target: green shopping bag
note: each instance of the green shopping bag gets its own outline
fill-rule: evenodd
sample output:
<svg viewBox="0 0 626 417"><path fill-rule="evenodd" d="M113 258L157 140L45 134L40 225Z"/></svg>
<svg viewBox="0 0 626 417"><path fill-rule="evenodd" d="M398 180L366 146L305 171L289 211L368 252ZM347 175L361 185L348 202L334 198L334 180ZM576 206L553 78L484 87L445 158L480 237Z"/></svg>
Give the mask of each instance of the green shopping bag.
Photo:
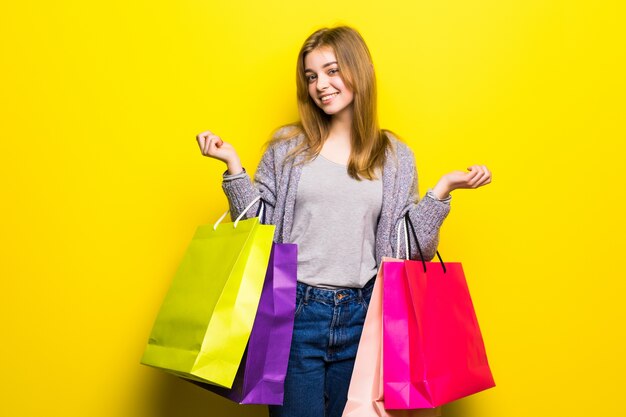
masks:
<svg viewBox="0 0 626 417"><path fill-rule="evenodd" d="M224 214L216 224L199 226L173 279L153 326L141 363L164 370L185 378L231 388L249 338L259 302L271 250L275 226L260 224L258 217L240 220L245 213L257 200L253 200L234 223L219 224L228 212Z"/></svg>

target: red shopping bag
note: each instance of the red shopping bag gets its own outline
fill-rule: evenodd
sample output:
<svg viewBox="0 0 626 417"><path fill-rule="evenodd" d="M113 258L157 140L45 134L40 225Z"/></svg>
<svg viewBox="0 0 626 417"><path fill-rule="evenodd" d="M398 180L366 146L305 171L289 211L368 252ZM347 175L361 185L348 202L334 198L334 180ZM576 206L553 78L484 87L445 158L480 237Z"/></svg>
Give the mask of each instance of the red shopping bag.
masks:
<svg viewBox="0 0 626 417"><path fill-rule="evenodd" d="M383 312L383 283L385 278L383 265L387 263L398 263L402 265L403 260L384 257L379 268L360 340L345 406L342 417L434 417L441 416L441 408L405 410L386 410L384 405L382 372L383 332L382 326Z"/></svg>
<svg viewBox="0 0 626 417"><path fill-rule="evenodd" d="M383 263L385 280L383 294L383 380L385 409L432 408L495 386L488 362L483 340L461 264L457 263L444 263L439 256L440 262L429 262L405 260L403 264L393 263Z"/></svg>

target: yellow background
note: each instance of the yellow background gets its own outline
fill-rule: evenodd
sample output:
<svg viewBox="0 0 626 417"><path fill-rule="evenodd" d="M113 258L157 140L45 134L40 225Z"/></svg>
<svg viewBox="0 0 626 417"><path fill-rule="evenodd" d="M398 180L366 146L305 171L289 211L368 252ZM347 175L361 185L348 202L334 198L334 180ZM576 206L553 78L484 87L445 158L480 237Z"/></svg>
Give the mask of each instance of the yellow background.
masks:
<svg viewBox="0 0 626 417"><path fill-rule="evenodd" d="M0 6L1 268L0 416L128 417L264 416L264 408L234 405L174 377L139 364L152 323L171 278L197 225L212 222L227 208L219 180L224 164L201 157L194 135L208 128L235 145L250 172L257 166L262 145L276 126L298 119L295 104L295 63L298 50L307 35L321 26L343 23L357 27L372 51L379 83L381 125L400 134L416 152L421 195L444 173L480 162L493 170L493 183L483 189L454 191L451 212L443 227L440 249L445 259L463 261L498 387L444 407L444 416L617 416L624 412L623 391L626 387L624 235L624 153L626 134L626 43L624 3L620 1L517 0L445 1L171 1L112 1L5 2Z"/></svg>

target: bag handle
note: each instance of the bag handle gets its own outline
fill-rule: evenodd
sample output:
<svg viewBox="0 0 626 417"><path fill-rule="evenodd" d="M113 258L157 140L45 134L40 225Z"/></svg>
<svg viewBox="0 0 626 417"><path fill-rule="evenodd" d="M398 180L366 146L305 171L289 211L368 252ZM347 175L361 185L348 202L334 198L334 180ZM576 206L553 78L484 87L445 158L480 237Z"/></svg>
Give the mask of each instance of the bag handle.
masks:
<svg viewBox="0 0 626 417"><path fill-rule="evenodd" d="M411 231L416 243L417 248L420 255L421 260L423 267L423 271L425 272L427 271L426 264L417 236L414 226L409 216L408 212L404 215L405 231L407 223L410 227ZM438 251L436 251L436 254L442 267L444 273L448 272L447 271L445 265ZM409 246L407 242L407 260L408 258Z"/></svg>
<svg viewBox="0 0 626 417"><path fill-rule="evenodd" d="M265 218L266 212L266 204L265 202L261 197L259 207L257 210L256 217L260 217L260 223L262 224L266 224L266 216Z"/></svg>
<svg viewBox="0 0 626 417"><path fill-rule="evenodd" d="M233 227L236 228L238 223L241 219L246 213L255 203L261 199L260 195L251 201L246 208L242 211L233 224ZM230 211L231 210L227 210L217 221L214 225L213 229L216 230L221 221L223 220Z"/></svg>
<svg viewBox="0 0 626 417"><path fill-rule="evenodd" d="M409 238L407 229L407 225L406 221L403 221L398 223L397 232L397 241L395 258L400 258L400 248L401 232L400 232L402 225L404 230L405 249L406 247L405 255L405 259L409 261Z"/></svg>

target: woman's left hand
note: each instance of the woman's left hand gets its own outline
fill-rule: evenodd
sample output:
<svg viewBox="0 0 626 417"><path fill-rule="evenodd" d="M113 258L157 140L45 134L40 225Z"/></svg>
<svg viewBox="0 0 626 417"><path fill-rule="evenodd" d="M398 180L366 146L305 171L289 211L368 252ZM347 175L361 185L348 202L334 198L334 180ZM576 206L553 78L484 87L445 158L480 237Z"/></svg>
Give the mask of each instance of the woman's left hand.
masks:
<svg viewBox="0 0 626 417"><path fill-rule="evenodd" d="M491 183L492 175L485 165L472 165L471 167L467 168L469 172L459 171L453 171L444 175L433 189L438 198L445 198L452 191L456 189L474 189Z"/></svg>

